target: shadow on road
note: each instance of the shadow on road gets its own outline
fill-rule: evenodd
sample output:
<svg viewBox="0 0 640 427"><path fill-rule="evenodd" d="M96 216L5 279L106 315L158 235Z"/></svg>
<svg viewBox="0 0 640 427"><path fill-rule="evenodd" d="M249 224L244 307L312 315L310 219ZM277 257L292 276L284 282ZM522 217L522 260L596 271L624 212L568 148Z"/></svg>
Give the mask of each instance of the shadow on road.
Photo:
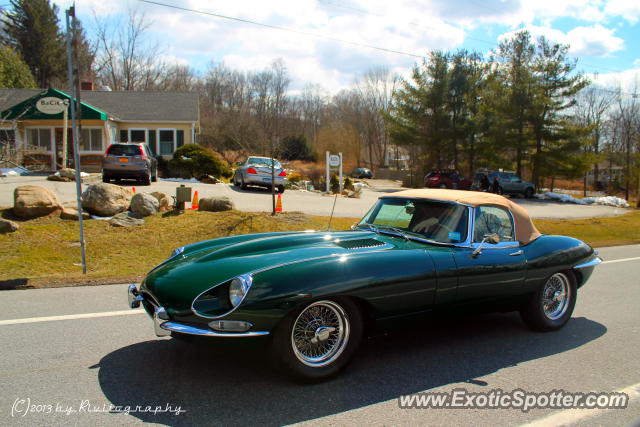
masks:
<svg viewBox="0 0 640 427"><path fill-rule="evenodd" d="M584 318L573 318L562 330L551 333L534 333L526 329L516 314L492 314L451 321L441 322L430 328L418 326L409 330L381 333L366 340L348 368L334 380L314 385L302 385L290 382L267 365L265 347L235 342L216 345L196 345L184 343L174 339L149 341L125 347L105 356L99 363L99 382L105 397L115 405L177 405L187 412L178 416L169 414L131 414L143 421L173 425L220 424L256 425L261 424L280 425L309 420L397 398L401 395L423 391L450 384L463 383L492 387L491 383L479 379L502 369L524 362L569 351L597 339L606 333L606 326Z"/></svg>

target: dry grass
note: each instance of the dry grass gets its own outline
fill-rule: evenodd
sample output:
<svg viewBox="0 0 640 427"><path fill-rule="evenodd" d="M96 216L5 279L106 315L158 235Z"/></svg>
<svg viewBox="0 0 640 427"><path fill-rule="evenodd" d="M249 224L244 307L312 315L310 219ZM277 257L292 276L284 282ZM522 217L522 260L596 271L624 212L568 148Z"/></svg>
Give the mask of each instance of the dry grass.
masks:
<svg viewBox="0 0 640 427"><path fill-rule="evenodd" d="M542 232L546 234L555 234L571 236L584 241L595 247L623 245L640 243L640 211L636 210L632 212L624 215L613 217L570 220L535 220L534 222L537 228Z"/></svg>
<svg viewBox="0 0 640 427"><path fill-rule="evenodd" d="M20 229L16 232L0 236L0 288L33 287L53 286L79 283L84 284L120 283L139 279L150 269L168 257L174 248L190 243L225 236L255 232L304 230L308 229L323 230L327 228L329 217L315 217L297 213L283 213L274 217L268 214L250 213L234 211L220 213L188 211L182 215L158 215L147 218L144 226L127 228L113 227L107 221L95 220L84 221L87 267L87 276L82 276L78 223L74 221L64 221L54 216L19 223ZM333 218L332 229L348 229L357 219ZM5 210L2 216L10 218L10 210Z"/></svg>
<svg viewBox="0 0 640 427"><path fill-rule="evenodd" d="M158 215L147 218L144 226L129 228L115 228L105 221L95 220L84 221L88 272L86 276L82 274L77 222L60 220L56 215L18 223L21 227L17 232L0 235L0 289L59 286L87 284L121 283L140 280L147 271L169 256L171 251L177 247L198 241L230 235L269 231L324 230L328 223L328 217L316 217L298 213L287 213L275 215L234 211L218 213L188 211L181 216ZM573 236L597 247L640 243L640 210L618 217L577 220L539 220L534 222L543 233ZM358 219L352 218L333 218L332 229L339 230L347 229ZM2 216L12 220L10 210L1 211Z"/></svg>

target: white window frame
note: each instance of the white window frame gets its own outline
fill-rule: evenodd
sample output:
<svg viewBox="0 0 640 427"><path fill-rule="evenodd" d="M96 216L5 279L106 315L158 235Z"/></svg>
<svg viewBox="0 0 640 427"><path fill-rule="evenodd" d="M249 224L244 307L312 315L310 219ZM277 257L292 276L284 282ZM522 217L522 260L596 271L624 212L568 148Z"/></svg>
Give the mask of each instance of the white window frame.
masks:
<svg viewBox="0 0 640 427"><path fill-rule="evenodd" d="M24 146L26 151L32 150L48 154L52 154L54 151L53 147L55 143L55 127L49 126L29 126L24 128ZM28 132L33 129L38 129L36 130L44 129L48 129L50 133L50 137L48 150L42 151L38 149L34 149L34 147L29 145L28 136Z"/></svg>
<svg viewBox="0 0 640 427"><path fill-rule="evenodd" d="M80 155L81 154L91 154L100 153L104 152L105 148L104 134L103 129L102 127L94 126L86 126L82 128L83 132L85 129L89 131L89 135L91 135L91 130L99 129L101 132L101 136L102 136L101 140L101 145L99 150L79 150Z"/></svg>
<svg viewBox="0 0 640 427"><path fill-rule="evenodd" d="M177 142L177 129L175 128L158 128L157 131L156 144L157 142L158 155L163 155L167 156L171 155L176 151L177 147L176 148ZM170 154L162 154L161 151L161 147L162 141L161 143L160 133L163 131L172 131L173 135L173 145L172 150Z"/></svg>
<svg viewBox="0 0 640 427"><path fill-rule="evenodd" d="M132 132L135 131L144 131L145 133L145 140L141 142L134 142L137 143L149 143L148 128L129 128L128 130L127 128L128 136L128 142L130 143L134 143L132 140Z"/></svg>

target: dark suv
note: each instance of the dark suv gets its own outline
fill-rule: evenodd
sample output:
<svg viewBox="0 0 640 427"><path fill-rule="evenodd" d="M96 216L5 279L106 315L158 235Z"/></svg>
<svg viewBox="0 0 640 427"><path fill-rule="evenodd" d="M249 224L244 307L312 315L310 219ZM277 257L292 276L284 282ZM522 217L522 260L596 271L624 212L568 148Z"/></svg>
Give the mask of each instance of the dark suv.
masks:
<svg viewBox="0 0 640 427"><path fill-rule="evenodd" d="M531 198L535 193L535 188L533 184L523 180L515 174L510 172L487 172L489 187L488 189L482 188L481 180L482 180L483 173L477 173L474 178L472 189L491 191L500 194L521 194L527 198ZM497 177L498 187L494 189L494 182Z"/></svg>
<svg viewBox="0 0 640 427"><path fill-rule="evenodd" d="M113 143L106 150L103 160L102 174L103 182L107 183L114 179L135 179L139 180L145 185L150 185L152 181L157 181L157 160L146 143Z"/></svg>

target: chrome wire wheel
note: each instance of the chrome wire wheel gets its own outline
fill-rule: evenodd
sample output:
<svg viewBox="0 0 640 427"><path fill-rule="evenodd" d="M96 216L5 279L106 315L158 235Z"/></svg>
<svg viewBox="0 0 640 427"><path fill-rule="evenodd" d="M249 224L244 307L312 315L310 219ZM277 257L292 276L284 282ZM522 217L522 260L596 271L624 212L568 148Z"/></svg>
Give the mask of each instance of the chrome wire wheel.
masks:
<svg viewBox="0 0 640 427"><path fill-rule="evenodd" d="M350 327L349 320L342 307L333 301L326 300L316 302L304 308L294 322L291 335L291 345L296 358L305 365L316 368L322 367L330 364L340 357L347 345L349 339Z"/></svg>
<svg viewBox="0 0 640 427"><path fill-rule="evenodd" d="M571 287L569 283L569 279L562 273L556 273L548 279L544 286L542 293L542 306L544 314L549 320L556 320L562 317L568 309L571 298Z"/></svg>

